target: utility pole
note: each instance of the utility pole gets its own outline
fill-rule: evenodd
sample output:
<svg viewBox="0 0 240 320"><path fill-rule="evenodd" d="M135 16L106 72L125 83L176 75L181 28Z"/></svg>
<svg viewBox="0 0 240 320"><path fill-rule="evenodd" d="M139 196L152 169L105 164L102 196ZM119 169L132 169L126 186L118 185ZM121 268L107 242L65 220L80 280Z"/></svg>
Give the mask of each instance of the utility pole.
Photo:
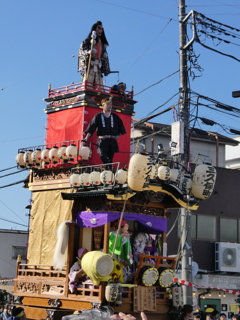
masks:
<svg viewBox="0 0 240 320"><path fill-rule="evenodd" d="M179 0L179 18L180 40L180 91L180 120L183 124L184 128L184 152L182 156L181 163L186 169L188 167L189 147L189 111L188 88L188 79L187 56L186 42L187 36L187 21L183 19L186 17L186 10L185 0ZM182 258L182 279L187 281L192 282L192 251L191 228L191 212L185 208L181 208L181 224L182 236L181 240ZM183 290L184 304L188 304L192 305L193 302L192 297L192 286L183 286Z"/></svg>

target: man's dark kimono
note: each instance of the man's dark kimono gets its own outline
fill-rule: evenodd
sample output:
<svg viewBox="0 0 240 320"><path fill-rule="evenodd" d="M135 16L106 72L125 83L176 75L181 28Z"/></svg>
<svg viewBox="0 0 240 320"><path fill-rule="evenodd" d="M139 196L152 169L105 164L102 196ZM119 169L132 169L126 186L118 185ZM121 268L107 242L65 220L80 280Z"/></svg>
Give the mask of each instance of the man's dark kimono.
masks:
<svg viewBox="0 0 240 320"><path fill-rule="evenodd" d="M98 152L100 156L103 163L112 163L114 153L119 152L117 140L120 134L124 135L126 132L125 128L121 119L117 114L111 113L109 117L107 117L101 112L94 116L85 132L86 134L88 133L92 135L96 129L98 138L97 144L98 146Z"/></svg>

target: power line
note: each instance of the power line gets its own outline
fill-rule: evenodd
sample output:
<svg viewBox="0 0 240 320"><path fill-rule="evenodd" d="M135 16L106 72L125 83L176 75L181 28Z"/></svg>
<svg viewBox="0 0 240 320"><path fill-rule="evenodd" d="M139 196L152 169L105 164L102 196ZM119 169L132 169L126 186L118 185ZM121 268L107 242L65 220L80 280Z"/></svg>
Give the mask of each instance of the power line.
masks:
<svg viewBox="0 0 240 320"><path fill-rule="evenodd" d="M169 21L167 23L162 29L152 42L150 44L143 52L140 56L132 65L124 74L123 76L125 76L128 72L141 58L147 51L150 47L157 39L160 35L162 33L172 20L173 19L169 19Z"/></svg>
<svg viewBox="0 0 240 320"><path fill-rule="evenodd" d="M15 185L19 184L24 182L26 180L23 180L10 184L4 186L0 186L0 190L2 188L4 188ZM1 200L0 199L0 201L1 201Z"/></svg>
<svg viewBox="0 0 240 320"><path fill-rule="evenodd" d="M172 76L180 71L181 70L178 70L176 71L162 79L146 88L142 90L136 94L133 95L135 96L145 91L154 86L158 84L164 80Z"/></svg>
<svg viewBox="0 0 240 320"><path fill-rule="evenodd" d="M1 218L0 219L1 220L6 221L14 224L23 226L28 227L28 225L25 225L18 223L8 220Z"/></svg>
<svg viewBox="0 0 240 320"><path fill-rule="evenodd" d="M16 216L23 221L25 221L18 215L10 208L1 200L0 201L6 208L7 208Z"/></svg>
<svg viewBox="0 0 240 320"><path fill-rule="evenodd" d="M1 176L0 177L1 178L15 174L20 173L29 169L24 169L22 170L21 170L14 172Z"/></svg>

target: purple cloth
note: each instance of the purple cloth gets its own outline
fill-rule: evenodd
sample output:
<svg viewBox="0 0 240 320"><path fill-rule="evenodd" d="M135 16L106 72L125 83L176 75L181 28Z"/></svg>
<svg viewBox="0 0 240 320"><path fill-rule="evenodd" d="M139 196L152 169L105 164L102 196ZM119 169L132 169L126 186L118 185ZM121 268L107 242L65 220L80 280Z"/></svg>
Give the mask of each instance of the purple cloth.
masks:
<svg viewBox="0 0 240 320"><path fill-rule="evenodd" d="M121 213L113 212L99 212L83 211L78 213L76 220L77 225L80 227L97 227L116 220L120 218ZM157 231L167 232L167 219L165 218L146 215L134 213L124 213L124 219L127 220L136 220L144 226L145 226L154 230Z"/></svg>

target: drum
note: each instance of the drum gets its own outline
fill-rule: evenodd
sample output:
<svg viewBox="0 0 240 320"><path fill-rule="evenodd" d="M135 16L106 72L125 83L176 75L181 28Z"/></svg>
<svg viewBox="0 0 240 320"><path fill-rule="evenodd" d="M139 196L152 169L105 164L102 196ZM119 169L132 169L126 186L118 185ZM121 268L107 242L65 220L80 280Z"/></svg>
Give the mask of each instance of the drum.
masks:
<svg viewBox="0 0 240 320"><path fill-rule="evenodd" d="M107 281L112 279L111 274L113 270L114 266L113 258L109 257L111 256L100 251L90 251L83 256L82 261L82 268L90 278L94 285L99 285L101 281Z"/></svg>
<svg viewBox="0 0 240 320"><path fill-rule="evenodd" d="M174 271L172 269L162 268L158 268L159 276L158 282L161 287L170 287L172 285L174 277Z"/></svg>
<svg viewBox="0 0 240 320"><path fill-rule="evenodd" d="M141 268L139 275L139 279L141 284L145 286L153 286L157 281L159 277L159 273L157 269L153 267L145 266Z"/></svg>

